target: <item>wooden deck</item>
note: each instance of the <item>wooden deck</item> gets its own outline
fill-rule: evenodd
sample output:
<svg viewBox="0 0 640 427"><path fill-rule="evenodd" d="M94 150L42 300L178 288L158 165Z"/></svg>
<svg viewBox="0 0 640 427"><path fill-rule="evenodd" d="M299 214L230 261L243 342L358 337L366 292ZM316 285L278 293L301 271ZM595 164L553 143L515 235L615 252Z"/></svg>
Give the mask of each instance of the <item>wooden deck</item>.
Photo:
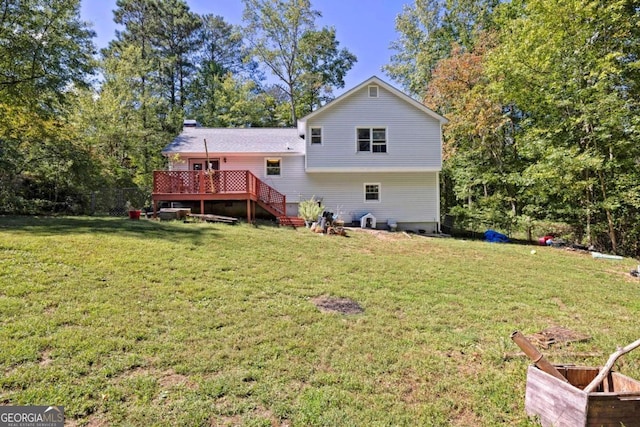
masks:
<svg viewBox="0 0 640 427"><path fill-rule="evenodd" d="M200 213L205 215L204 208L205 201L225 200L247 201L247 219L249 223L255 218L256 204L277 218L286 217L286 196L259 179L248 170L212 171L153 171L153 186L152 199L155 218L160 202L200 202Z"/></svg>

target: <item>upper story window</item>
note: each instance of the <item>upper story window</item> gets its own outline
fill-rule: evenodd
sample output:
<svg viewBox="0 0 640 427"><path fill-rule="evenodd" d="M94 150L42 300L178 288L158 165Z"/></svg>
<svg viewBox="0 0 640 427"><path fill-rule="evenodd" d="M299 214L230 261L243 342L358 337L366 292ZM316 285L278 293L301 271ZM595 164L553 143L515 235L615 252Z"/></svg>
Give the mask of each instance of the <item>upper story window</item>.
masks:
<svg viewBox="0 0 640 427"><path fill-rule="evenodd" d="M378 98L378 86L376 85L369 85L368 88L369 97L372 98Z"/></svg>
<svg viewBox="0 0 640 427"><path fill-rule="evenodd" d="M387 143L386 128L357 128L357 137L358 151L360 152L387 153Z"/></svg>
<svg viewBox="0 0 640 427"><path fill-rule="evenodd" d="M322 128L320 127L311 127L311 144L322 144Z"/></svg>
<svg viewBox="0 0 640 427"><path fill-rule="evenodd" d="M270 159L266 159L266 175L272 177L277 176L281 176L281 159L277 158L277 159L272 158Z"/></svg>

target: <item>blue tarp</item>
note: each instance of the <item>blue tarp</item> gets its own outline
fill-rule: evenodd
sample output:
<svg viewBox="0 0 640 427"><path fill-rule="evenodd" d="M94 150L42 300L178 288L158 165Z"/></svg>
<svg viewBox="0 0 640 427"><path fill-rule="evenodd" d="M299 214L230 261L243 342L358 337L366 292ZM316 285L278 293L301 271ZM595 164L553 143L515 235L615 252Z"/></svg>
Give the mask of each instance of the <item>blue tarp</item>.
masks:
<svg viewBox="0 0 640 427"><path fill-rule="evenodd" d="M509 238L505 235L500 233L493 230L488 230L484 233L485 239L488 242L499 243L507 243L509 242Z"/></svg>

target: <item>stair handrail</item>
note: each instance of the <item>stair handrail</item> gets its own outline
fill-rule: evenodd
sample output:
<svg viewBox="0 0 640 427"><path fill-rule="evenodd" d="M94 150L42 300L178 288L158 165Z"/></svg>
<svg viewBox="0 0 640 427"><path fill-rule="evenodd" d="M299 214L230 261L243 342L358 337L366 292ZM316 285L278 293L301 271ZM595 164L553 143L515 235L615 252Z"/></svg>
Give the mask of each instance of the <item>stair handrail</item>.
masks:
<svg viewBox="0 0 640 427"><path fill-rule="evenodd" d="M251 172L247 170L249 183L249 178L253 184L251 190L251 194L260 202L268 208L271 208L277 216L286 214L286 196L268 184L261 180ZM261 187L266 187L267 197L262 197L260 190Z"/></svg>

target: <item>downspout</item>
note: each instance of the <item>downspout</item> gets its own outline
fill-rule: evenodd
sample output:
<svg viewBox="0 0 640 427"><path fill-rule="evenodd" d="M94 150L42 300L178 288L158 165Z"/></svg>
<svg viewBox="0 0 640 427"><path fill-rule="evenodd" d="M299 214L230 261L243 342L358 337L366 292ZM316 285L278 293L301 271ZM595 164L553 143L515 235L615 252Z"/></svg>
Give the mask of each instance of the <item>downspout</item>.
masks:
<svg viewBox="0 0 640 427"><path fill-rule="evenodd" d="M436 233L439 234L441 233L440 222L440 205L441 201L440 196L440 173L438 170L436 173L436 191L437 199L436 197L437 202L436 223Z"/></svg>
<svg viewBox="0 0 640 427"><path fill-rule="evenodd" d="M440 136L439 134L440 150L440 167L438 171L436 171L436 194L437 196L436 201L437 205L436 214L436 231L439 235L441 232L441 197L440 178L440 174L442 170L443 166L443 154L442 156L443 148L443 124L440 120L439 126Z"/></svg>

